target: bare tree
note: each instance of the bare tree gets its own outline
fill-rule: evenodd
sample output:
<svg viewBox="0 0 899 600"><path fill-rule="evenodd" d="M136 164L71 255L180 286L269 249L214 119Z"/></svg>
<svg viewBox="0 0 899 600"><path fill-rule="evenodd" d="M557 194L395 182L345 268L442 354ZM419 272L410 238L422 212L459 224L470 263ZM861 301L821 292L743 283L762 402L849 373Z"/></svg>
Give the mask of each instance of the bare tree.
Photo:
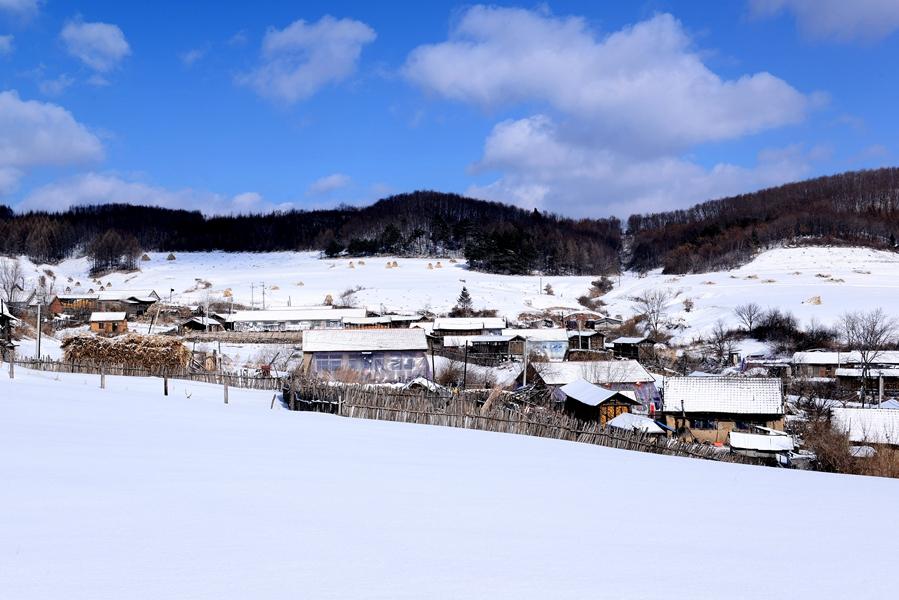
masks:
<svg viewBox="0 0 899 600"><path fill-rule="evenodd" d="M17 302L20 294L24 292L24 272L21 263L19 259L6 259L0 258L0 288L7 303L13 303Z"/></svg>
<svg viewBox="0 0 899 600"><path fill-rule="evenodd" d="M841 328L846 343L850 349L858 353L862 367L860 397L862 404L866 399L866 392L867 382L872 366L882 352L894 342L897 330L896 321L887 315L881 308L866 312L854 312L844 314L841 319Z"/></svg>
<svg viewBox="0 0 899 600"><path fill-rule="evenodd" d="M647 290L638 296L634 297L633 300L636 304L638 314L642 317L648 332L654 337L658 335L667 316L667 305L671 297L671 293L667 290L663 289L655 289L653 290Z"/></svg>
<svg viewBox="0 0 899 600"><path fill-rule="evenodd" d="M710 348L712 354L719 365L723 365L728 357L735 350L735 345L730 332L722 320L718 320L714 325L708 341Z"/></svg>
<svg viewBox="0 0 899 600"><path fill-rule="evenodd" d="M746 328L748 333L752 333L754 326L758 321L763 313L762 308L756 303L750 302L738 306L734 309L734 313Z"/></svg>

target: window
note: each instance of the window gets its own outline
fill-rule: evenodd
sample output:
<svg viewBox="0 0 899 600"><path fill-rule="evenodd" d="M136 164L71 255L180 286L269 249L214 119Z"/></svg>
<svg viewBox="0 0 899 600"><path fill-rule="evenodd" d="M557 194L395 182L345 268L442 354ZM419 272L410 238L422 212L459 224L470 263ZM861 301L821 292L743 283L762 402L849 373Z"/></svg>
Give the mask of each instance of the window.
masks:
<svg viewBox="0 0 899 600"><path fill-rule="evenodd" d="M713 419L699 419L695 418L691 420L691 428L695 429L706 430L712 430L717 429L717 422Z"/></svg>
<svg viewBox="0 0 899 600"><path fill-rule="evenodd" d="M753 425L747 421L734 421L734 430L743 431L749 431Z"/></svg>
<svg viewBox="0 0 899 600"><path fill-rule="evenodd" d="M333 372L337 371L342 367L343 361L343 357L341 353L331 352L320 352L315 354L314 359L314 363L315 371L324 372Z"/></svg>

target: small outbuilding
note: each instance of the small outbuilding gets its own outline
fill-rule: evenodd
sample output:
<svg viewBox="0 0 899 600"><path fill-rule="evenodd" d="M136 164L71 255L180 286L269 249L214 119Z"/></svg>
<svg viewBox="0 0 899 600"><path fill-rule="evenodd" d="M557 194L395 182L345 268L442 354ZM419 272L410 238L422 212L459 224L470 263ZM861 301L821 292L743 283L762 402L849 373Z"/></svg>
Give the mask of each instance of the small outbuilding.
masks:
<svg viewBox="0 0 899 600"><path fill-rule="evenodd" d="M558 401L563 402L565 412L583 421L597 421L602 427L612 419L624 413L629 413L641 404L632 393L606 389L580 378L557 389L554 393Z"/></svg>
<svg viewBox="0 0 899 600"><path fill-rule="evenodd" d="M90 317L90 329L93 333L97 333L114 335L127 332L126 312L93 312Z"/></svg>
<svg viewBox="0 0 899 600"><path fill-rule="evenodd" d="M645 337L618 337L611 342L613 349L614 356L618 358L637 360L644 360L651 357L654 349L655 340Z"/></svg>

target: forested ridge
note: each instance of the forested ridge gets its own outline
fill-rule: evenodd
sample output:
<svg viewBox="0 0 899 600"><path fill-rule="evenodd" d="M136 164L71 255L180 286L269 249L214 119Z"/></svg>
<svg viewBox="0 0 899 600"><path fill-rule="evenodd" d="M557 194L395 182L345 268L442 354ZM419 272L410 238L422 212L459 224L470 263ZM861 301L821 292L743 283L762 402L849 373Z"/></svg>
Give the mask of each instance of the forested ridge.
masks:
<svg viewBox="0 0 899 600"><path fill-rule="evenodd" d="M393 196L361 208L343 206L329 210L276 212L272 214L205 217L201 212L119 204L77 207L59 213L33 212L18 214L0 205L0 254L24 254L40 262L53 262L80 253L88 253L100 267L116 267L108 258L122 252L122 267L133 261L134 249L165 251L275 251L318 250L330 255L464 256L475 269L498 273L597 274L612 273L618 269L622 226L618 219L570 219L506 205L437 192L423 191Z"/></svg>
<svg viewBox="0 0 899 600"><path fill-rule="evenodd" d="M131 267L139 250L176 251L275 251L316 250L328 255L464 256L475 269L491 272L600 275L614 273L621 267L642 271L660 267L670 274L726 269L747 262L760 250L788 243L858 245L895 250L899 219L899 168L885 168L828 176L702 203L687 209L629 217L625 234L617 218L574 219L456 195L423 190L389 197L366 207L341 207L327 210L275 212L270 214L205 217L200 212L118 204L72 208L59 213L33 212L19 214L0 204L0 254L25 254L40 262L54 262L73 255L88 254L99 268Z"/></svg>
<svg viewBox="0 0 899 600"><path fill-rule="evenodd" d="M787 243L856 245L892 249L896 247L896 233L899 229L899 168L849 172L784 185L755 192L702 203L688 209L644 215L633 215L627 221L627 232L630 245L625 264L629 268L641 271L662 267L668 273L700 272L725 269L745 263L760 250Z"/></svg>

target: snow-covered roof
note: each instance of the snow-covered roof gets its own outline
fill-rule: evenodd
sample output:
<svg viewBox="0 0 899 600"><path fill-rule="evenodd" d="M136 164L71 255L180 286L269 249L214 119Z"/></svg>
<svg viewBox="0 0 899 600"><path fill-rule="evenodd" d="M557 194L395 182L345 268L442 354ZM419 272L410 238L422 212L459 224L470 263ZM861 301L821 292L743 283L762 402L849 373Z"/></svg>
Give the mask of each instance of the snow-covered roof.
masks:
<svg viewBox="0 0 899 600"><path fill-rule="evenodd" d="M345 318L361 318L366 316L366 309L337 309L325 310L323 309L286 309L236 311L227 317L227 322L289 322L312 321L339 321Z"/></svg>
<svg viewBox="0 0 899 600"><path fill-rule="evenodd" d="M620 337L612 340L611 344L637 344L651 341L645 337Z"/></svg>
<svg viewBox="0 0 899 600"><path fill-rule="evenodd" d="M639 362L632 360L616 360L612 361L591 361L548 363L533 363L539 370L540 376L547 385L564 385L582 377L592 383L604 384L623 383L646 383L655 382L653 377Z"/></svg>
<svg viewBox="0 0 899 600"><path fill-rule="evenodd" d="M558 389L568 397L588 406L597 406L614 398L623 396L634 404L639 403L632 396L628 396L617 391L606 389L591 383L582 378L578 378Z"/></svg>
<svg viewBox="0 0 899 600"><path fill-rule="evenodd" d="M663 410L667 412L760 414L783 414L783 400L780 380L776 378L714 377L670 377L665 379L663 396L664 404Z"/></svg>
<svg viewBox="0 0 899 600"><path fill-rule="evenodd" d="M786 435L773 435L746 433L731 431L729 435L729 442L731 447L735 449L742 450L768 451L772 452L791 451L795 448L792 436Z"/></svg>
<svg viewBox="0 0 899 600"><path fill-rule="evenodd" d="M793 364L826 365L845 365L858 364L862 362L862 357L859 351L840 352L822 351L807 351L793 353ZM899 351L880 351L872 354L873 357L872 364L895 364L899 365Z"/></svg>
<svg viewBox="0 0 899 600"><path fill-rule="evenodd" d="M2 300L0 300L0 316L4 317L13 321L18 321L18 319L10 313L5 302Z"/></svg>
<svg viewBox="0 0 899 600"><path fill-rule="evenodd" d="M607 426L631 431L635 430L653 434L664 434L664 429L657 424L653 419L643 416L630 413L622 413L607 422Z"/></svg>
<svg viewBox="0 0 899 600"><path fill-rule="evenodd" d="M447 317L434 319L434 330L457 330L498 329L503 329L506 325L505 319L498 317L468 318Z"/></svg>
<svg viewBox="0 0 899 600"><path fill-rule="evenodd" d="M387 324L395 322L412 322L421 318L416 315L385 315L383 316L361 317L348 317L343 319L345 324L358 325L368 325Z"/></svg>
<svg viewBox="0 0 899 600"><path fill-rule="evenodd" d="M464 347L467 343L471 344L478 343L487 343L508 342L516 338L515 336L507 335L474 335L470 336L443 336L443 345L446 347Z"/></svg>
<svg viewBox="0 0 899 600"><path fill-rule="evenodd" d="M875 408L850 408L834 407L832 411L832 423L834 428L847 434L852 442L899 445L899 411L891 409Z"/></svg>
<svg viewBox="0 0 899 600"><path fill-rule="evenodd" d="M90 317L90 321L95 322L121 321L126 319L126 312L93 312Z"/></svg>
<svg viewBox="0 0 899 600"><path fill-rule="evenodd" d="M886 409L899 409L899 400L893 399L889 399L879 404L877 408Z"/></svg>
<svg viewBox="0 0 899 600"><path fill-rule="evenodd" d="M107 290L101 291L96 294L98 300L103 301L125 301L133 298L134 299L141 302L154 302L159 300L159 295L152 289L125 289L121 290Z"/></svg>
<svg viewBox="0 0 899 600"><path fill-rule="evenodd" d="M877 367L869 369L867 377L874 378L882 376L885 377L899 377L899 368L875 368ZM862 377L863 369L859 368L837 368L834 372L837 377Z"/></svg>
<svg viewBox="0 0 899 600"><path fill-rule="evenodd" d="M508 328L503 330L503 335L515 335L520 336L529 341L538 342L557 342L568 341L569 337L567 330L558 328L526 329L514 329Z"/></svg>
<svg viewBox="0 0 899 600"><path fill-rule="evenodd" d="M304 332L302 345L304 352L379 351L427 350L428 346L424 330L411 329L369 329L347 330L311 330Z"/></svg>

